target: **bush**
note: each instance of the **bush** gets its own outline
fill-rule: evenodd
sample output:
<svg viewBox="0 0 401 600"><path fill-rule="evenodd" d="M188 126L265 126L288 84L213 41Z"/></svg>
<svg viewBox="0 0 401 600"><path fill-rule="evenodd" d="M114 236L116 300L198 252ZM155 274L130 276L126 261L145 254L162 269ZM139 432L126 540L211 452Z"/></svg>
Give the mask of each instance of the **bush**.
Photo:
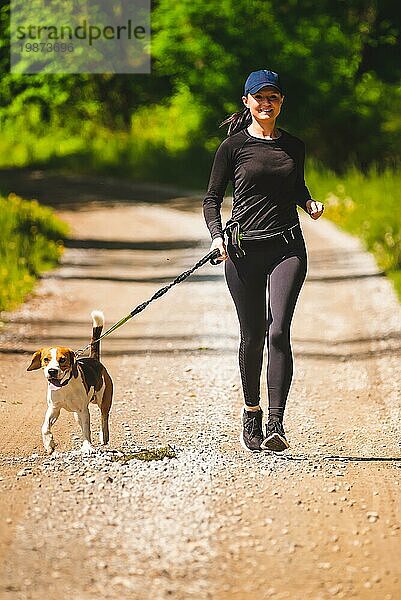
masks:
<svg viewBox="0 0 401 600"><path fill-rule="evenodd" d="M373 254L380 269L390 276L401 298L401 279L398 274L401 269L401 212L399 208L399 191L401 184L401 175L389 169L381 171L373 167L365 174L355 168L351 168L344 176L338 176L328 170L314 163L308 165L306 178L312 195L321 200L325 203L325 216L352 234L358 236L363 241L365 248Z"/></svg>
<svg viewBox="0 0 401 600"><path fill-rule="evenodd" d="M37 278L40 274L56 265L63 251L63 240L69 231L67 225L57 218L51 208L41 206L37 201L27 201L22 199L14 194L10 194L8 198L0 197L0 229L2 233L0 240L0 310L8 310L14 307L24 299L27 293L31 291Z"/></svg>

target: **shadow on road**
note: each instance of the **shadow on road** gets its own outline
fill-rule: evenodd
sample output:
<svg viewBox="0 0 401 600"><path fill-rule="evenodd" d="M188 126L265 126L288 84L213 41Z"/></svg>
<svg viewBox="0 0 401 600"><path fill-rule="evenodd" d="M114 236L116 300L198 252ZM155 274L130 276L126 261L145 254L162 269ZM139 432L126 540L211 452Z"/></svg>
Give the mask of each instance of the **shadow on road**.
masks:
<svg viewBox="0 0 401 600"><path fill-rule="evenodd" d="M87 239L67 238L64 243L67 248L82 249L122 250L158 251L166 251L193 248L197 248L205 244L197 240L184 240L162 241L153 240L147 241L135 242L131 240L125 240L93 239L89 238Z"/></svg>
<svg viewBox="0 0 401 600"><path fill-rule="evenodd" d="M114 341L121 343L140 342L148 343L151 342L193 342L196 348L197 339L200 343L204 343L208 339L215 341L215 334L211 333L202 333L202 336L190 335L156 335L158 336L149 335L139 336L141 335L123 336L119 336L118 338L114 338ZM58 342L61 338L65 341L81 342L83 339L82 335L70 335L58 334L58 336L50 334L51 335L41 335L40 340L52 342L53 341ZM219 335L219 339L230 340L228 341L236 342L238 338L233 335ZM37 335L35 334L23 337L25 342L37 341ZM110 343L108 341L104 343Z"/></svg>
<svg viewBox="0 0 401 600"><path fill-rule="evenodd" d="M136 278L113 276L87 275L65 275L61 273L53 273L49 274L45 274L40 278L44 279L71 280L82 280L105 281L127 283L152 283L159 284L168 283L178 276L177 274L165 277L148 277ZM211 274L207 275L191 275L191 276L187 283L214 281L219 281L223 278L223 274Z"/></svg>
<svg viewBox="0 0 401 600"><path fill-rule="evenodd" d="M46 205L65 210L76 210L86 209L92 205L105 207L120 204L128 205L137 202L157 204L174 202L175 206L183 210L199 210L202 200L202 191L186 190L174 186L135 182L117 178L102 176L68 174L38 169L23 168L19 169L0 169L0 188L5 195L11 192L28 199L33 198Z"/></svg>
<svg viewBox="0 0 401 600"><path fill-rule="evenodd" d="M290 461L302 461L315 462L328 461L351 462L401 462L401 457L397 457L389 456L391 457L377 456L350 456L330 455L324 456L318 455L314 456L300 455L278 455L274 453L275 457L281 460Z"/></svg>
<svg viewBox="0 0 401 600"><path fill-rule="evenodd" d="M312 275L307 277L307 282L316 282L335 283L343 281L355 280L362 279L370 278L385 277L385 272L375 272L373 273L360 273L339 275L315 276Z"/></svg>
<svg viewBox="0 0 401 600"><path fill-rule="evenodd" d="M116 338L111 345L118 345L117 349L110 349L110 341L107 346L103 345L102 356L109 356L117 357L126 356L142 356L146 355L169 356L178 354L181 355L188 355L200 354L210 356L220 356L225 355L234 356L237 352L237 346L234 342L233 337L233 344L229 346L213 346L214 337L210 346L196 347L196 338L192 338L195 343L193 347L175 348L167 347L167 339L165 348L154 348L150 347L142 348L131 348L124 345L124 339ZM294 351L295 358L311 359L322 362L326 361L331 362L340 362L347 363L372 360L382 357L389 356L401 356L401 346L397 348L382 349L352 353L328 353L301 351ZM53 341L57 341L56 337L39 335L34 339L38 339L38 343L29 347L27 345L28 341L24 339L19 343L19 347L0 347L0 355L5 354L31 354L40 344L42 340ZM61 335L57 340L68 340L75 341L77 345L87 344L87 337L65 337ZM201 343L205 343L204 338ZM174 337L170 338L174 341Z"/></svg>
<svg viewBox="0 0 401 600"><path fill-rule="evenodd" d="M365 343L380 342L392 340L401 340L401 331L395 331L390 333L378 336L360 337L341 339L329 339L330 346L336 346L346 344ZM321 337L317 339L306 338L302 338L294 336L292 338L294 342L301 343L309 343L327 345L328 340Z"/></svg>

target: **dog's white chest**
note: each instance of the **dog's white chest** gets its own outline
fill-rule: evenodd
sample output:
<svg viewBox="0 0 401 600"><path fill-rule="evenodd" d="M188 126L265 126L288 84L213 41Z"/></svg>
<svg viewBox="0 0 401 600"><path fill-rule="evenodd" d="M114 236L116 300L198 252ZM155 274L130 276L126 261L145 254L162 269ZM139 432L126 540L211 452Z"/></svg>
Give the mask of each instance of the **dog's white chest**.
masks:
<svg viewBox="0 0 401 600"><path fill-rule="evenodd" d="M75 379L71 379L67 385L56 390L48 388L47 396L48 404L61 409L62 408L70 412L77 412L81 411L83 407L87 405L88 401L88 396L80 378ZM92 395L93 392L89 391Z"/></svg>

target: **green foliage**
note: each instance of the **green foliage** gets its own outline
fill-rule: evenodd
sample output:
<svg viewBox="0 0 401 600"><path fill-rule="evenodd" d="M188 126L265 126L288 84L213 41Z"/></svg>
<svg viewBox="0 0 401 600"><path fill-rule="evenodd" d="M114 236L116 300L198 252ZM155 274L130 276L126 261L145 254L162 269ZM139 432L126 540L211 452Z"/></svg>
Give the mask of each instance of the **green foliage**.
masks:
<svg viewBox="0 0 401 600"><path fill-rule="evenodd" d="M330 2L258 0L238 2L231 0L211 0L201 9L199 3L189 0L172 4L166 0L160 0L152 22L156 33L152 47L157 70L171 76L174 86L184 81L189 85L195 103L205 105L204 133L214 133L218 122L228 113L240 107L243 81L251 69L272 68L282 74L286 93L286 106L282 121L283 125L304 138L313 156L336 168L345 168L350 159L362 165L375 160L392 164L395 149L400 156L401 142L398 127L401 104L399 84L401 69L395 50L400 28L399 13L396 2ZM386 135L385 145L381 136Z"/></svg>
<svg viewBox="0 0 401 600"><path fill-rule="evenodd" d="M152 145L156 148L160 146L168 152L173 155L182 150L187 150L192 136L199 132L203 119L203 106L195 102L188 86L182 84L166 103L152 106L151 110L146 106L140 108L133 114L131 130L133 138L143 144L145 152L147 145ZM185 119L182 118L185 113Z"/></svg>
<svg viewBox="0 0 401 600"><path fill-rule="evenodd" d="M372 252L380 269L389 274L396 285L396 288L401 298L401 213L399 209L399 191L401 184L401 175L388 169L381 172L372 166L368 173L364 174L355 168L350 169L347 173L340 177L316 164L310 163L307 170L307 179L309 188L314 196L325 203L325 215L347 231L361 238L367 250Z"/></svg>
<svg viewBox="0 0 401 600"><path fill-rule="evenodd" d="M68 229L64 223L55 217L52 209L41 206L35 201L26 201L11 193L7 199L0 196L0 229L2 233L0 240L0 310L8 310L17 305L33 287L34 283L40 273L54 266L62 254L62 240L67 235Z"/></svg>
<svg viewBox="0 0 401 600"><path fill-rule="evenodd" d="M401 154L401 63L396 52L400 35L400 12L397 0L304 1L292 0L185 0L173 3L168 0L156 0L152 13L152 74L134 75L13 75L8 72L8 51L5 35L0 43L0 89L1 165L23 165L76 156L79 164L106 163L115 168L119 159L128 153L132 170L138 174L161 169L171 175L171 161L188 153L210 153L225 134L218 131L218 123L229 113L241 107L242 83L251 70L268 67L281 73L287 93L280 124L306 140L309 155L340 171L346 171L350 162L365 169L371 163L396 167ZM122 145L113 142L114 158L102 142L116 132ZM8 21L8 3L0 0L0 16L6 31ZM183 167L176 161L176 170Z"/></svg>

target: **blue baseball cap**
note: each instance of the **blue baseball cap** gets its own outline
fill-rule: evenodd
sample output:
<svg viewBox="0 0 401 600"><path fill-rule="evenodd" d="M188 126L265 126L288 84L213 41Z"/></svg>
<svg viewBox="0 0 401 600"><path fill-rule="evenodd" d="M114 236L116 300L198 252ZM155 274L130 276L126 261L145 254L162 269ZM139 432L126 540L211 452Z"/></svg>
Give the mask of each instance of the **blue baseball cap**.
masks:
<svg viewBox="0 0 401 600"><path fill-rule="evenodd" d="M249 93L254 94L264 87L269 86L275 87L282 94L282 89L280 83L278 74L270 70L261 69L263 70L253 71L248 77L245 83L244 90L244 97Z"/></svg>

